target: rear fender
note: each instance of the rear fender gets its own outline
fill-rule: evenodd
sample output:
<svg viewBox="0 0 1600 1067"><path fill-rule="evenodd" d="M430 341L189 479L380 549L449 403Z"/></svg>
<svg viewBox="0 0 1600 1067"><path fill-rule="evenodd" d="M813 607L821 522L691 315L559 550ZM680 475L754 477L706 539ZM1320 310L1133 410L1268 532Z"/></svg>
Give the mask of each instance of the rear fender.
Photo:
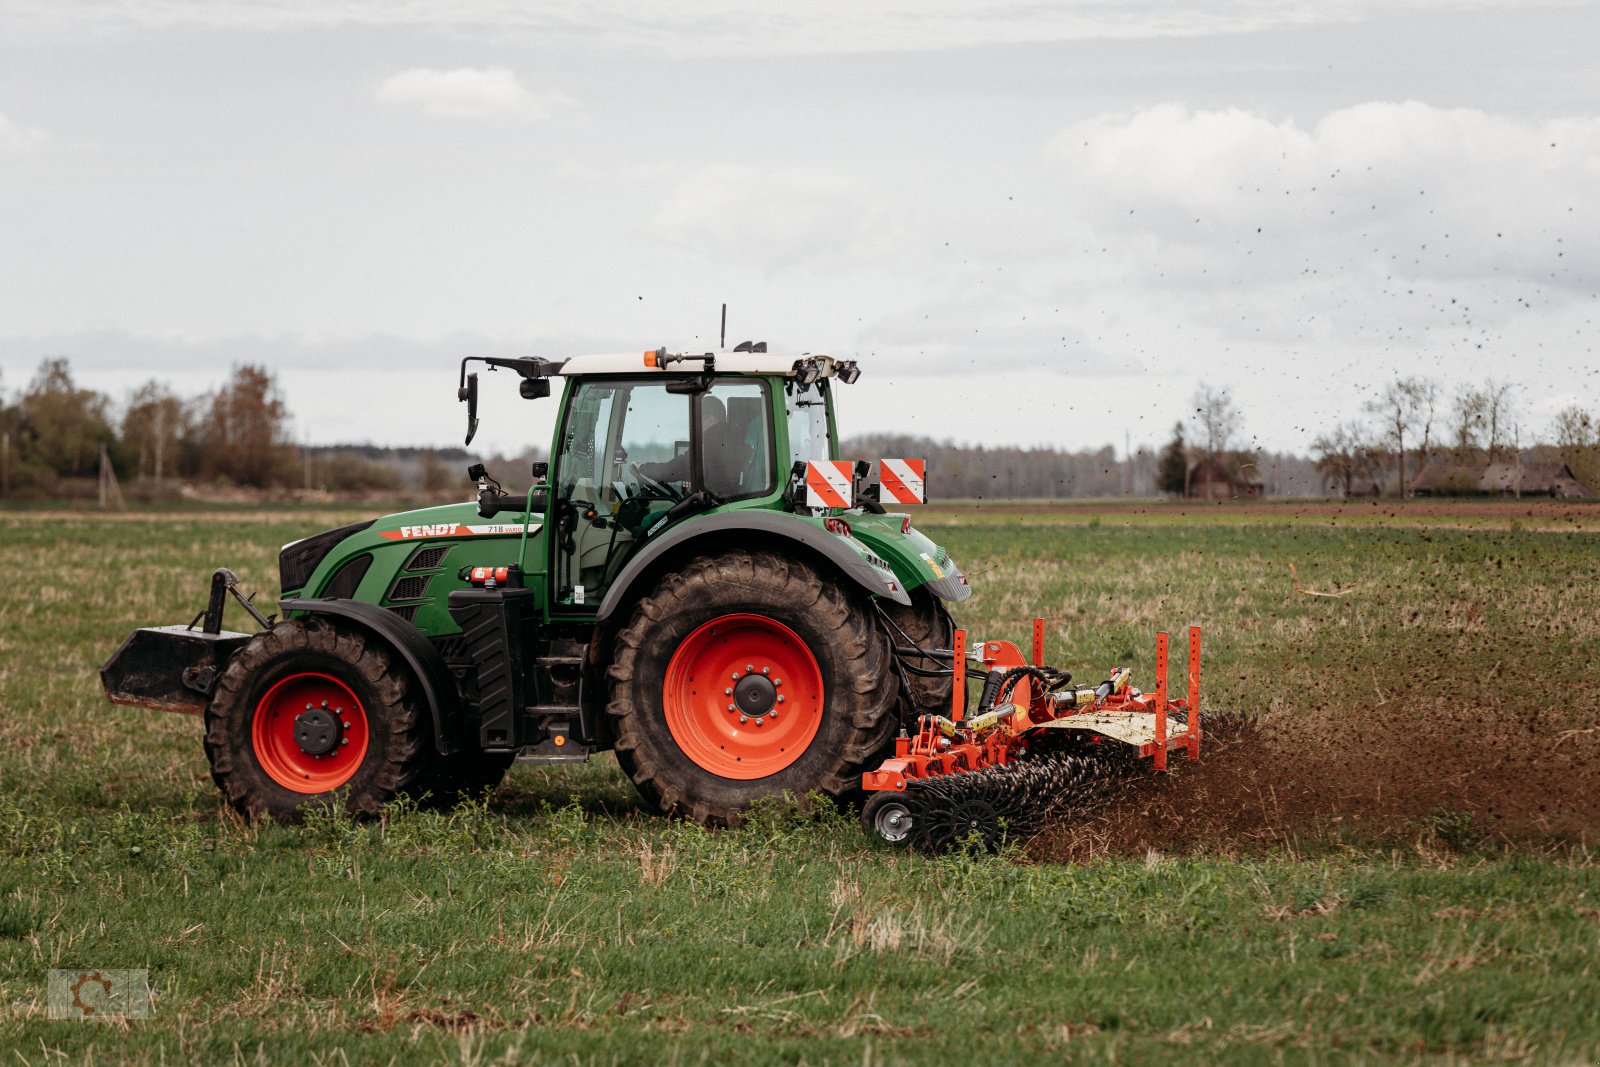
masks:
<svg viewBox="0 0 1600 1067"><path fill-rule="evenodd" d="M877 568L867 559L865 547L852 544L816 524L782 513L754 510L734 510L683 522L647 545L630 559L606 593L596 615L604 623L623 606L636 601L643 590L653 586L658 570L676 556L715 551L726 545L744 546L759 540L785 547L796 554L818 557L870 594L908 605L911 599L887 567Z"/></svg>
<svg viewBox="0 0 1600 1067"><path fill-rule="evenodd" d="M383 642L404 662L416 679L433 721L436 747L441 754L449 754L463 748L459 700L453 679L441 655L416 627L391 611L363 601L334 598L288 598L280 600L282 611L337 619L361 629Z"/></svg>

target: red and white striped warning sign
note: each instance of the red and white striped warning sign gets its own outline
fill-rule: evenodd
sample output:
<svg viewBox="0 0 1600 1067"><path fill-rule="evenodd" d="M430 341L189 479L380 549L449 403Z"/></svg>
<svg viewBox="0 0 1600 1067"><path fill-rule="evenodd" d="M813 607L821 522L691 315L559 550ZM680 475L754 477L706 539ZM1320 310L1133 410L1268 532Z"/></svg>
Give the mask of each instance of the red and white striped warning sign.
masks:
<svg viewBox="0 0 1600 1067"><path fill-rule="evenodd" d="M853 462L845 460L808 461L806 479L806 506L813 508L833 507L848 508L852 505L852 478Z"/></svg>
<svg viewBox="0 0 1600 1067"><path fill-rule="evenodd" d="M884 503L919 504L925 502L925 483L926 461L922 459L880 459L880 482Z"/></svg>

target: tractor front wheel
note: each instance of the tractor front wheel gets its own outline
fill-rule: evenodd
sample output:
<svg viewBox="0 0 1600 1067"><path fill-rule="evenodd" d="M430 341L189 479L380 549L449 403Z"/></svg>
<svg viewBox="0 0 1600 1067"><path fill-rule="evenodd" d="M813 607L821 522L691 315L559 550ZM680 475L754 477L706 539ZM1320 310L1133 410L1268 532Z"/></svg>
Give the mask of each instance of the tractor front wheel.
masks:
<svg viewBox="0 0 1600 1067"><path fill-rule="evenodd" d="M293 819L309 808L339 806L353 814L375 814L400 792L411 791L430 763L433 750L426 720L409 674L393 666L385 649L364 635L320 620L290 620L255 636L231 658L206 710L205 746L215 781L232 807L248 818Z"/></svg>
<svg viewBox="0 0 1600 1067"><path fill-rule="evenodd" d="M860 775L893 735L897 690L888 642L859 598L804 563L767 553L735 551L694 561L640 602L617 640L608 710L617 722L617 760L645 797L665 812L709 825L730 825L756 799L785 792L800 796L816 790L837 797L858 788Z"/></svg>

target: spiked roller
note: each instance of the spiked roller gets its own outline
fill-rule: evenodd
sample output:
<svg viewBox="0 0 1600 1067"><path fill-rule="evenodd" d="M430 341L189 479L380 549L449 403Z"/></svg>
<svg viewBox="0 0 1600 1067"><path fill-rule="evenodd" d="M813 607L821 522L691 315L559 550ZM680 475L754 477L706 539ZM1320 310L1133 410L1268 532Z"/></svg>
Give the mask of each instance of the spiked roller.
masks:
<svg viewBox="0 0 1600 1067"><path fill-rule="evenodd" d="M1199 720L1200 630L1190 628L1187 695L1168 699L1168 634L1157 635L1156 692L1147 695L1131 685L1131 670L1117 666L1095 687L1073 687L1070 674L1043 665L1043 621L1035 620L1032 662L1010 641L975 642L969 653L966 633L957 630L950 651L917 649L919 658L948 658L954 685L949 715L926 711L917 718L915 734L903 730L893 757L862 777L869 798L862 811L864 829L888 844L914 844L936 853L974 844L991 851L1008 841L1024 842L1050 821L1086 809L1125 773L1149 758L1155 770L1165 771L1169 752L1197 758L1202 735ZM986 668L983 695L973 716L965 717L966 667L969 658Z"/></svg>

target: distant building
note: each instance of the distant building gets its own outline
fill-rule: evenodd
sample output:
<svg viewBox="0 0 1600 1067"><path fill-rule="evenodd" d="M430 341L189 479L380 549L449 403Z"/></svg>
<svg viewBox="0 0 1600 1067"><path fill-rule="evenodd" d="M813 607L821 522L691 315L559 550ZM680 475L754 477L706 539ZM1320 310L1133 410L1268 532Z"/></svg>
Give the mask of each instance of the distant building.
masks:
<svg viewBox="0 0 1600 1067"><path fill-rule="evenodd" d="M1213 457L1208 456L1201 459L1191 467L1188 474L1186 496L1191 499L1217 500L1247 498L1265 497L1265 484L1261 481L1252 481L1236 470L1230 470Z"/></svg>
<svg viewBox="0 0 1600 1067"><path fill-rule="evenodd" d="M1418 496L1481 495L1547 497L1558 499L1586 499L1590 495L1565 462L1496 462L1452 463L1427 463L1411 484L1411 491Z"/></svg>

